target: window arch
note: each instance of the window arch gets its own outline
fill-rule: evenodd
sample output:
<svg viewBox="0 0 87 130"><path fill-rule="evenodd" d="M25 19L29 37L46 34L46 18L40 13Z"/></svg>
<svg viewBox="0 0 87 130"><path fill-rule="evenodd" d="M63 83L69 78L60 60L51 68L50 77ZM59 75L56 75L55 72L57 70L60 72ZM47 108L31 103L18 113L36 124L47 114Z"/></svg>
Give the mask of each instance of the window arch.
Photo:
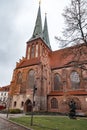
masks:
<svg viewBox="0 0 87 130"><path fill-rule="evenodd" d="M76 71L72 71L70 75L71 87L74 89L78 89L80 86L80 77L78 72Z"/></svg>
<svg viewBox="0 0 87 130"><path fill-rule="evenodd" d="M17 103L18 102L14 101L14 107L16 107Z"/></svg>
<svg viewBox="0 0 87 130"><path fill-rule="evenodd" d="M54 77L54 90L61 90L62 88L62 83L61 78L59 74L55 74Z"/></svg>
<svg viewBox="0 0 87 130"><path fill-rule="evenodd" d="M51 108L53 109L57 109L58 107L58 102L56 98L52 98L51 101Z"/></svg>
<svg viewBox="0 0 87 130"><path fill-rule="evenodd" d="M22 73L20 71L17 75L17 82L18 84L22 83Z"/></svg>
<svg viewBox="0 0 87 130"><path fill-rule="evenodd" d="M34 75L34 70L30 70L28 74L28 86L29 88L33 88L34 84L34 78L35 80Z"/></svg>
<svg viewBox="0 0 87 130"><path fill-rule="evenodd" d="M24 106L24 102L22 100L21 105L22 108Z"/></svg>

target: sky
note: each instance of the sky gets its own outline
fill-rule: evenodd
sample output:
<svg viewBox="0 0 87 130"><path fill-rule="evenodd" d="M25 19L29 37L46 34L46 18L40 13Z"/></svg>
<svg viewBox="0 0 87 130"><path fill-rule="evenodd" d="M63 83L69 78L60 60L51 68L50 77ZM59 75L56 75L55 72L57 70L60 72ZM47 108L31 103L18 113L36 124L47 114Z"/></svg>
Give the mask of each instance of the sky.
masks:
<svg viewBox="0 0 87 130"><path fill-rule="evenodd" d="M39 4L39 0L0 0L0 87L4 86L9 85L12 79L13 71L14 70L16 66L16 62L17 62L23 57L21 56L25 56L26 50L26 42L31 38L34 28L36 20ZM62 15L63 11L63 10L68 4L70 0L41 0L41 8L42 26L44 23L45 13L47 13L47 17L48 27L50 42L53 51L54 51L58 49L58 45L57 42L54 37L57 36L61 35L62 30L64 26L64 19Z"/></svg>

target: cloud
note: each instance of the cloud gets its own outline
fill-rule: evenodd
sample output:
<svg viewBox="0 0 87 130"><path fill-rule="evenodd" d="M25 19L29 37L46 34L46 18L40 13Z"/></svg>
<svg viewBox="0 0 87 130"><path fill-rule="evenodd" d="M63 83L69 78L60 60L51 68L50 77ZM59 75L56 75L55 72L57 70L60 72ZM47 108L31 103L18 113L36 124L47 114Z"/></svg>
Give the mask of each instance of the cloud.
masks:
<svg viewBox="0 0 87 130"><path fill-rule="evenodd" d="M39 0L0 0L0 86L2 86L10 84L11 79L13 72L13 70L15 67L16 62L23 56L25 56L26 50L26 43L32 35L35 24L36 19L37 15L38 6ZM41 9L42 21L44 24L44 15L46 11L47 13L48 27L49 31L51 44L53 48L57 48L54 38L54 36L60 33L60 29L62 21L61 17L60 16L60 10L62 11L61 6L63 9L63 5L66 2L70 0L61 0L61 3L60 0L56 0L52 1L48 0L42 0Z"/></svg>

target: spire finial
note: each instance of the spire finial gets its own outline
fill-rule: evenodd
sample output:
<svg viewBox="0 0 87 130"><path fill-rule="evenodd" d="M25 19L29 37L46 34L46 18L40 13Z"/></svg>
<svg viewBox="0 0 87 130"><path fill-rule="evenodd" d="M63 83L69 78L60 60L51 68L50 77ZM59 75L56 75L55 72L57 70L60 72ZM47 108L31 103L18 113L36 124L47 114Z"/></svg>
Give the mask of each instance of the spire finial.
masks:
<svg viewBox="0 0 87 130"><path fill-rule="evenodd" d="M41 5L41 0L39 0L39 5Z"/></svg>

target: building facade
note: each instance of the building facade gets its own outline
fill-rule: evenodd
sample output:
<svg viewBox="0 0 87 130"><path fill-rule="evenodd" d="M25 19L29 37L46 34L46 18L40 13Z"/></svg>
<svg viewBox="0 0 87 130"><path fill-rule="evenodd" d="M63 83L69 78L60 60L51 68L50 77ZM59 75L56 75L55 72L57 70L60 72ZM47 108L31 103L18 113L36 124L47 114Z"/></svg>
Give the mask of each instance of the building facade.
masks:
<svg viewBox="0 0 87 130"><path fill-rule="evenodd" d="M4 109L5 107L6 109L8 97L9 89L9 85L7 86L1 87L0 90L0 110Z"/></svg>
<svg viewBox="0 0 87 130"><path fill-rule="evenodd" d="M45 14L45 18L44 27L42 30L42 23L40 5L39 6L36 22L32 36L27 43L26 50L26 56L21 58L20 61L16 63L16 67L13 72L13 75L12 80L10 86L10 91L9 93L12 98L11 104L11 108L18 108L24 111L24 112L28 112L32 110L33 92L34 85L38 89L35 91L34 102L35 105L34 108L35 111L41 111L60 112L65 113L69 111L69 107L68 105L71 100L74 100L78 112L86 112L87 110L87 57L86 55L87 51L85 44L80 45L55 51L52 51L50 44L48 31L47 22L47 18ZM79 56L78 50L84 50L82 54Z"/></svg>

